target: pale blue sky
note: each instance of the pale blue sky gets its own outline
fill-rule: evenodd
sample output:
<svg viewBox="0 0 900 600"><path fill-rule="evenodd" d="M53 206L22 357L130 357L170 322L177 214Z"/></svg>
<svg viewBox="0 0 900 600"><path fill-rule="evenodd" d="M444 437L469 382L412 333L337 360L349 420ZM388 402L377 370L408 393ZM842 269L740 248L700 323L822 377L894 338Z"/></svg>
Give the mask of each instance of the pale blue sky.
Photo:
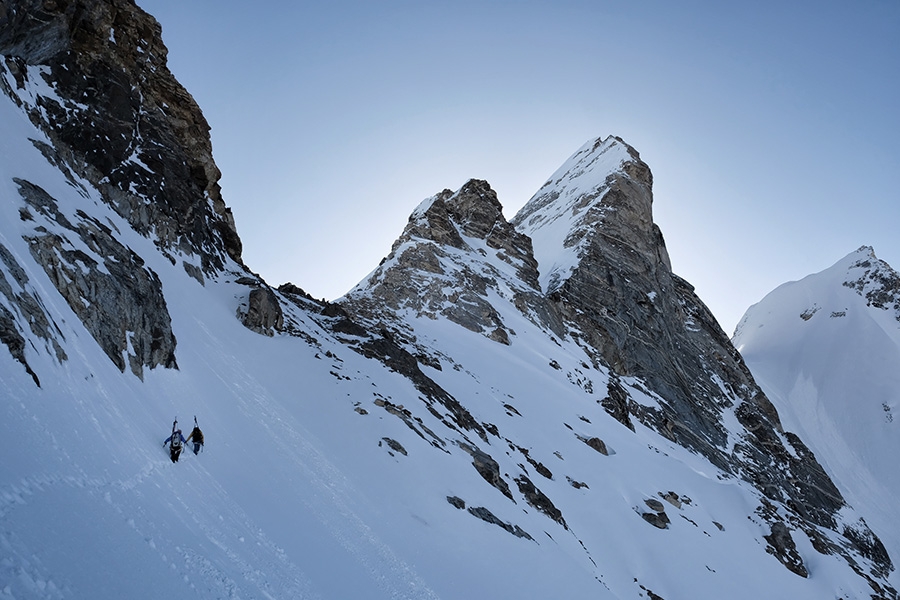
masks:
<svg viewBox="0 0 900 600"><path fill-rule="evenodd" d="M654 215L665 236L675 272L692 283L729 335L746 308L779 284L825 268L861 245L872 245L878 255L900 270L900 3L896 0L757 2L668 1L444 2L407 1L257 2L137 0L162 23L172 71L196 98L210 123L226 203L233 208L247 264L274 285L290 280L315 296L332 299L345 293L379 263L420 200L445 188L456 189L472 176L490 181L510 219L555 169L587 139L614 133L635 147L655 173Z"/></svg>

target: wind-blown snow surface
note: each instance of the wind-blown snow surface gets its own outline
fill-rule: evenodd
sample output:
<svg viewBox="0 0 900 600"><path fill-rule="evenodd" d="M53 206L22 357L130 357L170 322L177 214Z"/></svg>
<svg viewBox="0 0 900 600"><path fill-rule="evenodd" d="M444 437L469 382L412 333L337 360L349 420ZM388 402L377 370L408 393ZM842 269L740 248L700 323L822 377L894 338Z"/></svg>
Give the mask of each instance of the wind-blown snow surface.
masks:
<svg viewBox="0 0 900 600"><path fill-rule="evenodd" d="M41 380L40 388L3 346L0 354L0 598L157 598L176 594L200 598L642 598L651 590L663 598L867 598L869 589L838 557L818 554L803 535L795 539L811 577L796 577L765 551L768 527L753 514L761 499L749 485L720 473L706 461L639 425L634 433L607 415L598 402L607 374L587 368L580 349L552 337L512 309L503 318L518 335L507 347L441 319L418 321L419 343L431 344L443 367L425 372L467 405L478 422L497 424L513 444L496 436L479 437L447 426L442 407L428 407L409 380L351 349L353 335L340 340L320 326L311 313L282 300L296 335L261 336L243 327L235 316L248 294L237 278L248 273L236 265L201 285L105 205L84 180L73 186L28 140L48 141L5 96L0 97L0 242L27 274L26 290L40 300L68 357L62 361L25 328L27 361ZM66 304L22 238L34 224L20 220L21 201L12 176L39 183L69 216L79 209L104 222L160 276L176 339L178 369L146 369L143 381L115 367ZM512 502L475 472L466 443L490 450L503 474L525 472L562 510L567 527L530 507L517 492ZM188 425L195 414L206 434L206 450L171 464L162 443L175 416ZM642 518L646 504L673 490L681 506L664 504L672 524L657 530ZM483 508L532 537L518 537L447 502L447 496L463 499L470 508ZM611 451L605 457L578 438L601 437ZM655 403L635 381L624 381L637 401ZM416 415L412 425L395 416L405 407ZM539 475L522 450L553 474ZM9 282L9 265L0 263Z"/></svg>
<svg viewBox="0 0 900 600"><path fill-rule="evenodd" d="M871 247L862 247L822 272L780 286L748 310L738 326L733 340L761 387L777 407L785 427L798 433L808 444L851 505L859 511L881 538L895 562L900 555L900 524L896 504L900 494L900 322L900 275L876 257Z"/></svg>

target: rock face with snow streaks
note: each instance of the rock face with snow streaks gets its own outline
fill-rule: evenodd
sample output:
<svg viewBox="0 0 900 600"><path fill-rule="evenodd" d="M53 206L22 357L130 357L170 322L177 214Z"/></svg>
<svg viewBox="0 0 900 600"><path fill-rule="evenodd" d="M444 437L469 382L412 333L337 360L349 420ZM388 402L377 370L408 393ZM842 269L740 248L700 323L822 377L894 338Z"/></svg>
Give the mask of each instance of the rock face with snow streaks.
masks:
<svg viewBox="0 0 900 600"><path fill-rule="evenodd" d="M35 223L33 230L25 236L32 256L41 265L69 306L120 370L124 371L128 366L137 377L143 376L143 366L176 368L175 353L176 343L160 280L156 273L144 268L144 260L134 252L117 241L110 227L84 213L78 213L74 222L60 212L55 199L37 185L17 179L20 194L27 206L21 212L23 220ZM78 248L83 243L85 250Z"/></svg>
<svg viewBox="0 0 900 600"><path fill-rule="evenodd" d="M549 300L570 326L574 335L602 363L610 366L618 375L639 377L665 400L666 409L651 419L664 434L706 454L718 465L726 468L730 459L724 454L728 437L721 420L722 411L733 406L735 397L750 405L754 414L774 428L780 428L777 415L757 389L745 367L712 316L687 283L672 272L662 235L652 219L652 174L635 150L618 138L590 141L566 162L512 220L519 230L535 239L535 251L542 270L542 284Z"/></svg>
<svg viewBox="0 0 900 600"><path fill-rule="evenodd" d="M241 246L231 213L222 200L218 183L220 174L212 158L208 124L190 94L174 78L166 65L167 51L161 40L161 28L155 19L127 0L111 2L86 0L43 2L39 0L7 1L0 17L0 54L5 55L0 87L26 110L33 122L52 140L52 158L97 187L110 205L144 235L152 236L166 253L196 253L206 269L222 269L224 255L240 261Z"/></svg>
<svg viewBox="0 0 900 600"><path fill-rule="evenodd" d="M893 568L878 539L862 543L838 522L837 513L846 505L840 493L800 438L783 430L777 412L754 380L739 354L690 285L672 272L662 234L652 219L652 174L637 152L617 137L590 141L573 155L511 221L533 239L545 294L580 345L619 375L640 378L661 400L658 411L630 404L638 420L685 446L705 455L713 464L753 483L767 498L787 505L798 526L814 538L815 526L837 530L845 536L842 543L866 555L877 556L877 572L887 573ZM742 428L730 431L725 423L734 418Z"/></svg>
<svg viewBox="0 0 900 600"><path fill-rule="evenodd" d="M560 327L546 311L538 286L538 273L529 238L517 232L505 219L496 194L485 181L471 180L456 192L446 190L422 202L411 216L404 230L381 265L364 281L348 294L343 304L354 316L377 327L392 323L397 333L404 329L401 313L409 309L414 315L435 318L440 316L502 344L509 344L511 332L491 300L492 293L507 298L549 324Z"/></svg>
<svg viewBox="0 0 900 600"><path fill-rule="evenodd" d="M36 149L63 173L70 185L86 198L94 192L138 233L151 239L173 265L178 261L199 281L224 269L228 261L240 263L241 244L229 209L224 206L217 181L220 175L212 158L208 124L193 99L169 72L159 24L132 2L15 0L3 3L0 20L0 90L22 109L47 140L31 139ZM25 177L14 179L24 203L19 217L35 229L26 235L33 257L41 264L65 300L115 364L142 377L143 367L176 367L175 340L159 278L134 251L118 240L122 232L83 214L64 218L55 197ZM21 334L10 325L4 326L6 346L29 368L18 348ZM24 315L37 313L22 303L27 295L6 293L12 309ZM54 336L52 328L45 328L48 339Z"/></svg>

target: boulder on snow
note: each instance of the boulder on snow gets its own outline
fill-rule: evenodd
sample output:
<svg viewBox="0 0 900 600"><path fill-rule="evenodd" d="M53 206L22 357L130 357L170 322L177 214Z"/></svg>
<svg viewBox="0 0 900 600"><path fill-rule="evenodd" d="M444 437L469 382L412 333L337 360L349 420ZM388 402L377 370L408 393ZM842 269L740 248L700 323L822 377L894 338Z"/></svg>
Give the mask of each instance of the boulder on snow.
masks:
<svg viewBox="0 0 900 600"><path fill-rule="evenodd" d="M241 321L248 329L267 336L273 336L274 332L283 330L284 320L284 315L276 294L267 287L260 287L251 291L249 295L247 312L242 316Z"/></svg>
<svg viewBox="0 0 900 600"><path fill-rule="evenodd" d="M764 537L769 544L766 549L767 552L773 555L790 571L804 578L808 577L808 572L798 551L787 526L782 521L777 521L771 524L771 533Z"/></svg>
<svg viewBox="0 0 900 600"><path fill-rule="evenodd" d="M609 455L609 451L604 441L597 437L592 437L590 438L582 438L582 440L589 446L598 452L602 454L607 456Z"/></svg>

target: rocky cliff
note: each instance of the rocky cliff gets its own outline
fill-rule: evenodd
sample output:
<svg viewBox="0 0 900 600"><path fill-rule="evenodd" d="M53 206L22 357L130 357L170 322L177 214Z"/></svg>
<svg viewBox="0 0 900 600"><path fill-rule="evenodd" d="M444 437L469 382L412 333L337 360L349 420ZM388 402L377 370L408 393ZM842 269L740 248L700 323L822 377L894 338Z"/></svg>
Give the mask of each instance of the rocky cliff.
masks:
<svg viewBox="0 0 900 600"><path fill-rule="evenodd" d="M229 209L224 205L218 184L220 174L212 158L208 124L193 99L168 71L159 23L132 2L15 0L0 4L0 91L16 103L45 137L31 142L85 197L94 193L141 235L150 238L172 263L180 262L198 282L223 270L228 261L240 263L241 244ZM176 367L174 338L160 280L120 239L120 232L82 213L65 218L53 196L36 183L22 176L15 180L23 203L20 219L32 227L26 235L32 252L68 303L116 365L140 376L144 367ZM24 301L31 294L19 283L20 292L6 295L35 324L49 321L40 307ZM14 327L5 326L3 336L14 355L22 337Z"/></svg>
<svg viewBox="0 0 900 600"><path fill-rule="evenodd" d="M509 344L510 329L490 300L492 293L508 298L523 309L536 311L559 330L561 325L542 312L544 306L538 284L538 272L529 237L519 233L506 221L496 194L486 181L470 180L456 192L446 190L423 201L410 217L405 229L393 245L391 252L368 278L348 294L348 301L342 303L358 318L378 328L392 322L395 333L401 334L403 315L408 311L417 317L435 318L442 316L457 324L504 344Z"/></svg>
<svg viewBox="0 0 900 600"><path fill-rule="evenodd" d="M679 443L703 454L719 467L749 479L771 499L796 506L801 516L819 525L835 527L833 515L844 505L839 493L798 437L783 432L777 412L753 380L741 357L690 285L672 272L662 235L652 218L652 174L637 152L621 140L613 137L590 141L562 166L512 220L519 230L539 240L538 261L549 269L544 281L548 301L569 327L573 337L616 374L640 378L662 399L660 412L649 412L629 402L617 412L626 421L629 404L636 412L634 416ZM744 430L728 432L726 422L733 414Z"/></svg>
<svg viewBox="0 0 900 600"><path fill-rule="evenodd" d="M153 236L168 253L185 252L202 259L204 270L222 268L224 255L240 261L241 246L229 208L224 205L218 184L220 174L212 158L208 124L190 94L177 82L166 66L167 50L161 40L161 28L155 19L127 0L111 2L18 0L5 2L0 18L0 54L4 55L5 92L15 98L53 143L51 152L75 174L88 180L100 190L104 199L140 233Z"/></svg>

